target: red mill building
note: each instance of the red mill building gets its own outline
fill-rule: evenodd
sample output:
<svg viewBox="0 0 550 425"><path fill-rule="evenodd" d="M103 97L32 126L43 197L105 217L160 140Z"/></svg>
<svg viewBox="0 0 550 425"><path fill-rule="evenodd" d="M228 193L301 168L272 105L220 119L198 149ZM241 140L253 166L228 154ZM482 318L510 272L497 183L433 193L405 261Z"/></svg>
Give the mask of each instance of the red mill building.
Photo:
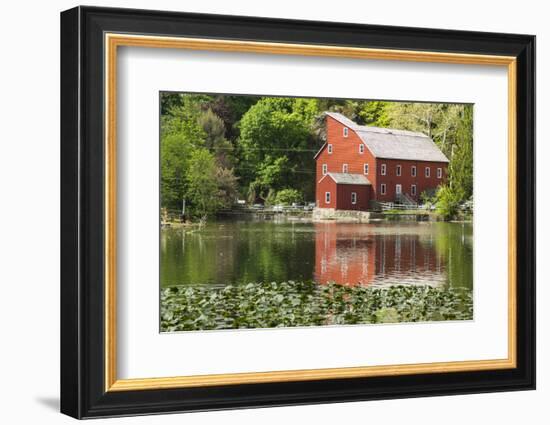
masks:
<svg viewBox="0 0 550 425"><path fill-rule="evenodd" d="M359 125L339 113L326 112L326 142L316 155L316 203L318 208L329 208L341 210L367 210L371 201L410 203L418 202L420 194L426 190L433 190L446 181L448 160L431 139L422 133Z"/></svg>

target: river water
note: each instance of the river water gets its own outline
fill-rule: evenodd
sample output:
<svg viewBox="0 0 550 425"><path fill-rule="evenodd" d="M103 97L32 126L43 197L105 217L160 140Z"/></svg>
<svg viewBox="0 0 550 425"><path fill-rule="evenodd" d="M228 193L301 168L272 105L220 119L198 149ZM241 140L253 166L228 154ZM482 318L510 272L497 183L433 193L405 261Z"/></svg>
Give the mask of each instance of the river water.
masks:
<svg viewBox="0 0 550 425"><path fill-rule="evenodd" d="M383 222L367 224L353 224L330 222L317 223L294 221L242 221L210 222L202 230L175 228L161 230L160 246L161 286L246 284L252 282L280 282L290 280L312 280L321 284L332 282L349 285L368 285L377 286L400 285L428 285L442 287L459 287L472 289L472 224L433 222Z"/></svg>

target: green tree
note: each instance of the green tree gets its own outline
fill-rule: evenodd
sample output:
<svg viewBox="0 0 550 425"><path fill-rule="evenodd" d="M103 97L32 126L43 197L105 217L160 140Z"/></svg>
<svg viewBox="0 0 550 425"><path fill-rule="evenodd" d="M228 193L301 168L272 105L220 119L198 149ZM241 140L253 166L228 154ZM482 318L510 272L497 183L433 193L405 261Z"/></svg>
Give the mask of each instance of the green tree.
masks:
<svg viewBox="0 0 550 425"><path fill-rule="evenodd" d="M202 95L181 95L176 102L172 100L164 103L174 105L161 118L161 208L180 209L184 200L186 201L187 211L202 218L214 213L217 209L230 206L237 196L238 180L229 164L230 162L228 152L232 152L232 145L225 137L225 127L223 121L207 107L212 100L212 96Z"/></svg>
<svg viewBox="0 0 550 425"><path fill-rule="evenodd" d="M440 104L418 103L396 102L390 104L388 108L388 114L390 122L390 126L407 130L421 132L431 138L438 122L441 121L445 105Z"/></svg>
<svg viewBox="0 0 550 425"><path fill-rule="evenodd" d="M460 111L456 125L456 132L454 136L455 140L452 146L451 160L449 166L449 179L446 185L438 189L437 196L437 209L440 214L447 219L453 218L457 215L461 203L471 198L473 194L473 106L467 105Z"/></svg>
<svg viewBox="0 0 550 425"><path fill-rule="evenodd" d="M180 136L171 134L173 135L167 135L162 138L160 155L161 179L160 189L161 195L161 207L176 209L181 207L182 201L185 197L186 187L187 182L186 177L187 164L189 156L193 148L185 139Z"/></svg>
<svg viewBox="0 0 550 425"><path fill-rule="evenodd" d="M220 208L230 208L235 202L238 196L238 178L234 175L233 169L224 168L218 166L216 170L216 180L218 193L219 203Z"/></svg>
<svg viewBox="0 0 550 425"><path fill-rule="evenodd" d="M388 127L390 120L388 113L388 108L391 103L386 101L347 100L337 99L324 99L318 101L319 111L323 112L328 111L339 112L360 125L369 125L381 127Z"/></svg>
<svg viewBox="0 0 550 425"><path fill-rule="evenodd" d="M189 160L187 177L188 181L188 194L192 204L192 210L194 215L204 218L213 213L220 207L220 201L216 176L216 164L214 156L205 149L197 149L192 154Z"/></svg>
<svg viewBox="0 0 550 425"><path fill-rule="evenodd" d="M296 104L295 99L287 98L263 98L249 109L240 121L240 133L239 144L244 160L261 163L265 156L269 155L278 150L306 147L310 129L308 120L301 114L292 109Z"/></svg>
<svg viewBox="0 0 550 425"><path fill-rule="evenodd" d="M203 146L205 141L206 135L196 120L196 114L187 106L179 106L173 115L163 117L161 128L160 154L161 178L161 206L166 208L177 209L181 208L182 202L186 197L188 181L187 175L189 164L189 159L195 150Z"/></svg>
<svg viewBox="0 0 550 425"><path fill-rule="evenodd" d="M183 94L179 93L166 92L162 92L160 96L161 112L161 116L165 116L170 113L170 111L174 108L182 106L183 102Z"/></svg>
<svg viewBox="0 0 550 425"><path fill-rule="evenodd" d="M446 156L451 157L453 146L456 142L456 133L462 118L462 114L467 105L418 103L395 102L387 105L387 114L389 121L388 126L413 131L421 132L433 139Z"/></svg>
<svg viewBox="0 0 550 425"><path fill-rule="evenodd" d="M390 118L388 114L388 108L389 102L381 101L369 101L365 102L361 102L358 109L357 114L362 124L375 126L380 127L388 127L390 122Z"/></svg>
<svg viewBox="0 0 550 425"><path fill-rule="evenodd" d="M462 200L469 199L473 193L473 105L466 105L460 113L454 142L451 155L451 162L449 168L450 177L449 182L453 191L461 192Z"/></svg>
<svg viewBox="0 0 550 425"><path fill-rule="evenodd" d="M210 101L205 104L206 109L211 109L223 122L225 126L225 136L233 145L239 134L238 123L247 110L261 99L257 96L235 95L217 95Z"/></svg>
<svg viewBox="0 0 550 425"><path fill-rule="evenodd" d="M286 156L282 156L274 158L269 155L268 154L260 165L257 172L255 180L250 185L250 191L252 198L259 197L266 200L272 196L277 189L287 184L292 178L293 174L289 164L289 160Z"/></svg>
<svg viewBox="0 0 550 425"><path fill-rule="evenodd" d="M436 195L436 208L438 213L446 220L451 219L455 217L458 211L461 202L464 198L463 192L459 189L453 190L450 184L448 184L440 187L439 188Z"/></svg>
<svg viewBox="0 0 550 425"><path fill-rule="evenodd" d="M285 189L278 191L275 197L274 203L278 205L290 205L294 203L299 203L303 201L302 194L298 190L294 189Z"/></svg>
<svg viewBox="0 0 550 425"><path fill-rule="evenodd" d="M226 131L224 121L211 110L213 109L208 109L200 114L198 118L198 123L202 128L206 134L205 147L214 154L219 165L225 167L231 167L233 160L233 145L225 137Z"/></svg>
<svg viewBox="0 0 550 425"><path fill-rule="evenodd" d="M270 193L287 185L290 173L303 172L300 176L292 175L297 189L305 179L311 179L311 174L306 176L304 171L313 170L313 152L315 148L315 142L311 131L314 118L317 113L317 102L311 99L275 98L262 98L244 114L239 124L240 134L238 141L238 147L240 159L239 172L243 184L249 187L248 193L252 197L256 195L265 198Z"/></svg>

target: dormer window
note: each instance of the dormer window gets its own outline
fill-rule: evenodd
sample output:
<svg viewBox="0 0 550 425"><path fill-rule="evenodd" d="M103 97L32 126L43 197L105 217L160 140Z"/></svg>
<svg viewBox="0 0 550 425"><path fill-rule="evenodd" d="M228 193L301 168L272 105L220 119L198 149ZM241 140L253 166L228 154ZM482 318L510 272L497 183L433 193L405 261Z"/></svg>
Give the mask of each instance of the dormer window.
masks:
<svg viewBox="0 0 550 425"><path fill-rule="evenodd" d="M327 151L328 149L328 154L332 154L333 152L333 146L332 144L328 144Z"/></svg>
<svg viewBox="0 0 550 425"><path fill-rule="evenodd" d="M347 127L343 127L343 135L346 139L348 136L348 129Z"/></svg>
<svg viewBox="0 0 550 425"><path fill-rule="evenodd" d="M365 148L364 144L360 144L359 147L359 153L362 154L364 153Z"/></svg>

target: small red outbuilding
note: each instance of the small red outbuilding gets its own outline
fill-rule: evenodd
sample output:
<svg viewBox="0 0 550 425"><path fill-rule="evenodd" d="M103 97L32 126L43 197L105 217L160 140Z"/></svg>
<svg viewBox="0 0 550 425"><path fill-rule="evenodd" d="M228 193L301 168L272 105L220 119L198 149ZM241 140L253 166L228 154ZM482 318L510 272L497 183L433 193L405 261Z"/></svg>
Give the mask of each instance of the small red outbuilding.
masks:
<svg viewBox="0 0 550 425"><path fill-rule="evenodd" d="M342 210L359 210L364 211L368 209L370 198L371 200L371 183L365 176L360 174L340 173L335 173L329 172L318 182L317 189L317 206L323 208L332 208Z"/></svg>

